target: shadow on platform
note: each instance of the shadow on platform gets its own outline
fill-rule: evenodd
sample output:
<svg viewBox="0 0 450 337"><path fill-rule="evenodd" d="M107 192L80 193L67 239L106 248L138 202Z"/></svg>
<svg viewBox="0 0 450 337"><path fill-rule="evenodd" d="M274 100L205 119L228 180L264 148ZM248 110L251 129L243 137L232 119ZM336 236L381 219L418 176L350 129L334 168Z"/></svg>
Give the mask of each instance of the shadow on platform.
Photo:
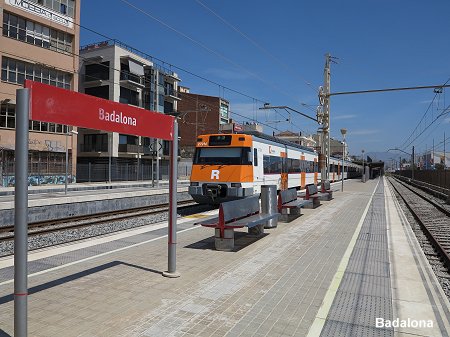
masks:
<svg viewBox="0 0 450 337"><path fill-rule="evenodd" d="M13 337L4 331L5 330L0 329L0 337Z"/></svg>
<svg viewBox="0 0 450 337"><path fill-rule="evenodd" d="M249 234L245 232L239 232L235 231L234 236L235 234L234 250L233 248L232 252L237 252L255 242L270 234L269 233L265 233L259 236L254 236ZM196 249L207 250L215 250L215 239L213 236L202 240L186 246L184 248Z"/></svg>
<svg viewBox="0 0 450 337"><path fill-rule="evenodd" d="M114 261L95 267L67 276L32 287L28 289L28 294L31 295L35 293L55 287L81 278L111 268L121 265L143 270L143 271L150 272L162 275L162 272L153 269L140 266L120 261ZM5 296L0 297L0 305L14 300L14 294L10 294ZM0 331L0 337L3 337L1 329Z"/></svg>

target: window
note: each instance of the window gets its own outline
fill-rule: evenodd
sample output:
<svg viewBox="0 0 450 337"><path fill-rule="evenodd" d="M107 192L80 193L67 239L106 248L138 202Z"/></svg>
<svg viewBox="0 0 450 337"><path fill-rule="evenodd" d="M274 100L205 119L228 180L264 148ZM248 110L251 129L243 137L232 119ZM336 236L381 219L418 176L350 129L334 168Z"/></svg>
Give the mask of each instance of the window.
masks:
<svg viewBox="0 0 450 337"><path fill-rule="evenodd" d="M105 99L109 99L109 85L107 85L103 86L86 88L85 89L85 94Z"/></svg>
<svg viewBox="0 0 450 337"><path fill-rule="evenodd" d="M73 18L74 16L75 0L31 0L31 2L38 3L38 4L46 7L64 15L65 15L69 16Z"/></svg>
<svg viewBox="0 0 450 337"><path fill-rule="evenodd" d="M15 15L5 12L4 11L3 20L3 35L12 38L44 48L67 54L72 54L72 42L73 38L70 34L45 26Z"/></svg>
<svg viewBox="0 0 450 337"><path fill-rule="evenodd" d="M100 152L102 151L107 152L108 150L108 134L88 134L84 135L84 146L82 151L87 152Z"/></svg>
<svg viewBox="0 0 450 337"><path fill-rule="evenodd" d="M164 113L170 113L174 112L173 103L165 101L164 102Z"/></svg>
<svg viewBox="0 0 450 337"><path fill-rule="evenodd" d="M119 102L121 103L128 104L132 105L139 106L139 96L138 92L122 87L120 87L120 95ZM164 104L164 100L162 103Z"/></svg>
<svg viewBox="0 0 450 337"><path fill-rule="evenodd" d="M107 80L109 80L109 74L110 68L109 70L110 63L108 60L107 62L103 62L100 64L89 64L85 66L85 81Z"/></svg>
<svg viewBox="0 0 450 337"><path fill-rule="evenodd" d="M258 166L258 152L256 148L254 150L254 158L253 163L254 161L254 166Z"/></svg>
<svg viewBox="0 0 450 337"><path fill-rule="evenodd" d="M119 144L123 144L138 145L138 140L139 140L137 136L129 135L119 134Z"/></svg>
<svg viewBox="0 0 450 337"><path fill-rule="evenodd" d="M15 128L15 106L11 104L7 103L2 103L0 109L0 127L5 128Z"/></svg>
<svg viewBox="0 0 450 337"><path fill-rule="evenodd" d="M213 148L197 148L194 157L193 164L208 165L251 165L252 163L248 159L251 148L233 147L215 147Z"/></svg>
<svg viewBox="0 0 450 337"><path fill-rule="evenodd" d="M1 80L7 82L20 84L24 83L25 78L28 79L61 87L66 89L70 89L70 83L72 79L72 74L67 73L56 70L43 67L37 65L15 60L7 57L2 57L2 71Z"/></svg>
<svg viewBox="0 0 450 337"><path fill-rule="evenodd" d="M264 156L263 159L264 174L280 174L282 171L283 161L281 157L269 156Z"/></svg>

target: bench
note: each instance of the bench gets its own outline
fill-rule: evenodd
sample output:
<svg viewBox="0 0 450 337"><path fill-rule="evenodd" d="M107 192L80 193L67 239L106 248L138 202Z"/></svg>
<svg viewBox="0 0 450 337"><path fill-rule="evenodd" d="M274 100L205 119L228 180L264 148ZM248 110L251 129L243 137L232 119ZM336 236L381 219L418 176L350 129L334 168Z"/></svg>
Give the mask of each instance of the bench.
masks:
<svg viewBox="0 0 450 337"><path fill-rule="evenodd" d="M320 196L316 185L312 184L309 184L305 186L306 193L304 197L302 197L306 200L310 200L312 201L312 205L305 206L304 208L315 208L319 206L320 204Z"/></svg>
<svg viewBox="0 0 450 337"><path fill-rule="evenodd" d="M206 227L215 228L215 246L216 250L225 251L232 251L234 248L234 229L237 228L248 227L248 234L259 236L264 233L264 225L270 220L278 217L280 213L266 214L260 212L259 195L256 195L245 198L221 203L219 209L219 213L218 217L200 222L196 223Z"/></svg>
<svg viewBox="0 0 450 337"><path fill-rule="evenodd" d="M312 208L313 200L303 200L297 198L297 190L294 188L291 189L283 190L279 192L278 197L278 212L281 214L278 221L286 222L290 222L295 219L301 215L301 207Z"/></svg>
<svg viewBox="0 0 450 337"><path fill-rule="evenodd" d="M328 193L328 199L323 199L326 200L330 200L334 197L332 197L333 191L331 189L331 185L329 180L326 180L321 182L321 193L323 194Z"/></svg>

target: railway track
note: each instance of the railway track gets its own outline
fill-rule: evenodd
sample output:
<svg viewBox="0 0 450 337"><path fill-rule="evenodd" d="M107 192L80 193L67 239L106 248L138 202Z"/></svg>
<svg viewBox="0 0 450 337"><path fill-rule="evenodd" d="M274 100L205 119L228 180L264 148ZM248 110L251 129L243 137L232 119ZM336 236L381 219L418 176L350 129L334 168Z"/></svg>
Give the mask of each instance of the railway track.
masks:
<svg viewBox="0 0 450 337"><path fill-rule="evenodd" d="M105 224L140 217L160 214L168 211L168 204L159 204L150 206L117 211L105 212L95 214L62 218L58 219L32 223L28 224L28 233L29 237L48 234L66 230L78 230L83 228ZM14 238L14 226L5 226L0 228L0 243L13 240ZM196 205L196 203L190 200L179 201L177 206L184 208Z"/></svg>
<svg viewBox="0 0 450 337"><path fill-rule="evenodd" d="M388 178L391 185L400 197L419 225L433 247L436 253L450 272L450 212L448 207L438 202L424 192L410 187L403 182L393 178Z"/></svg>

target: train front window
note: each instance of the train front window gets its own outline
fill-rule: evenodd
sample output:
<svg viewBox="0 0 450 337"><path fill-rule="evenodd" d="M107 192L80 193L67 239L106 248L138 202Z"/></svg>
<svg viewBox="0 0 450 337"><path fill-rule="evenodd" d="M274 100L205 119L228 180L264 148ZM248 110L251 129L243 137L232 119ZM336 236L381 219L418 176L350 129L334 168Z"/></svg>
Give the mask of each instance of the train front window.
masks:
<svg viewBox="0 0 450 337"><path fill-rule="evenodd" d="M250 148L234 147L217 147L212 148L197 148L194 158L194 164L207 165L250 165L252 164L249 158Z"/></svg>

